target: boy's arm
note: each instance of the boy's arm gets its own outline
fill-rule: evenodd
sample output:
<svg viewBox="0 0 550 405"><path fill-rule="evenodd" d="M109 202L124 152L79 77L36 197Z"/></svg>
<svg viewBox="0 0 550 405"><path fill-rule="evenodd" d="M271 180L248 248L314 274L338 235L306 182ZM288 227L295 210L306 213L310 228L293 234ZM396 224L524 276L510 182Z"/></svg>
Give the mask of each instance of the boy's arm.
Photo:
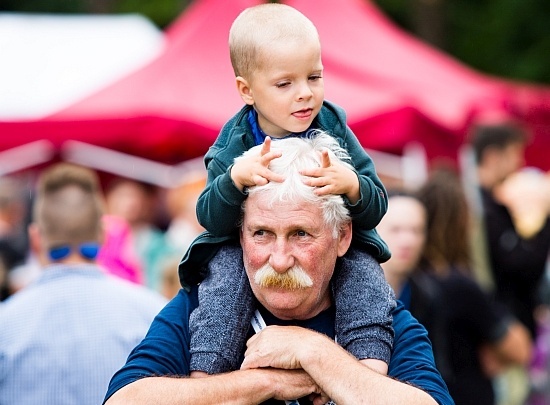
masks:
<svg viewBox="0 0 550 405"><path fill-rule="evenodd" d="M321 163L319 167L300 172L305 176L304 181L309 186L316 187L316 194L321 195L333 194L343 196L354 222L360 229L367 230L375 228L387 210L387 201L385 189L375 171L373 163L348 127L345 137L336 137L349 154L351 158L352 167L332 160L329 151L325 150L321 154Z"/></svg>
<svg viewBox="0 0 550 405"><path fill-rule="evenodd" d="M270 181L283 181L283 177L268 170L269 163L280 156L280 152L271 151L271 139L267 136L259 153L246 156L238 156L234 164L227 167L217 158L207 158L207 168L208 176L206 188L199 197L197 204L197 216L200 224L214 236L228 236L235 230L237 222L240 217L241 205L246 197L246 187L265 184Z"/></svg>
<svg viewBox="0 0 550 405"><path fill-rule="evenodd" d="M355 204L348 203L348 207L352 216L354 223L365 229L374 229L378 224L387 211L387 194L384 186L377 174L372 160L351 130L347 128L344 148L346 148L352 159L352 164L357 172L359 182L360 198Z"/></svg>
<svg viewBox="0 0 550 405"><path fill-rule="evenodd" d="M230 172L230 167L224 169L219 162L212 160L207 167L208 172L207 185L200 195L197 201L196 210L197 218L200 224L212 234L216 236L224 236L229 235L235 230L236 224L240 216L242 202L246 199L246 194L237 188L231 179Z"/></svg>

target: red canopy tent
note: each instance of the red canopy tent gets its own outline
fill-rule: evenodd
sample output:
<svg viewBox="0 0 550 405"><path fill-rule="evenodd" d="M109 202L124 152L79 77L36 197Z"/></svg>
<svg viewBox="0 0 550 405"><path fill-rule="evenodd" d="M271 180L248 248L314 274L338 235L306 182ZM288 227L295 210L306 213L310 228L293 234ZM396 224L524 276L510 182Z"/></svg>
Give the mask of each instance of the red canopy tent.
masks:
<svg viewBox="0 0 550 405"><path fill-rule="evenodd" d="M64 110L42 120L22 122L0 122L0 151L40 139L47 139L59 148L67 140L75 140L100 146L138 156L168 163L180 162L204 154L215 138L221 126L242 105L236 91L227 48L228 30L234 18L245 8L260 3L256 0L235 0L228 2L217 0L200 0L192 4L186 11L166 32L167 39L166 48L159 58L131 75Z"/></svg>
<svg viewBox="0 0 550 405"><path fill-rule="evenodd" d="M322 41L326 97L347 109L349 124L365 147L399 154L409 141L422 142L430 159L443 155L454 159L468 127L475 118L486 111L503 111L528 121L531 126L537 127L536 140L538 146L532 155L534 164L546 169L550 168L540 153L550 141L550 134L543 132L550 116L550 92L512 84L479 74L417 40L392 25L372 4L365 0L348 0L336 2L329 0L287 0L289 4L304 12L318 27ZM43 138L51 140L57 148L69 138L168 163L175 163L204 154L215 138L222 124L239 109L242 103L236 92L227 49L227 38L230 25L240 10L260 2L256 0L196 0L166 32L168 39L165 52L149 65L115 84L68 108L40 121L0 123L0 150Z"/></svg>

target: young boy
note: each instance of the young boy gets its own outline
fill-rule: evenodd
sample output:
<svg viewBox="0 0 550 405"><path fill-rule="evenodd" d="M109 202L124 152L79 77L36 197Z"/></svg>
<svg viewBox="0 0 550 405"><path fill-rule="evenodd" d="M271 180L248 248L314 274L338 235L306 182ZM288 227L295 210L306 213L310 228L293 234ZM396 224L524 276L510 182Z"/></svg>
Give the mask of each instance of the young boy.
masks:
<svg viewBox="0 0 550 405"><path fill-rule="evenodd" d="M386 375L393 339L391 310L395 304L391 290L378 265L372 266L372 256L382 263L390 257L389 250L374 229L386 211L387 203L385 190L375 171L373 163L347 125L342 109L324 100L323 70L319 36L312 22L292 7L274 3L269 3L249 8L240 14L231 27L229 40L230 54L239 93L246 105L223 128L218 138L204 158L208 173L208 183L197 203L198 220L208 231L199 236L188 250L179 267L180 279L184 287L202 281L199 291L199 306L191 316L191 369L212 374L239 368L232 360L243 349L254 308L254 302L243 267L237 228L247 187L282 180L268 169L269 162L280 155L270 150L271 142L290 136L307 136L319 130L329 133L350 153L356 172L331 161L327 153L323 154L322 167L303 173L306 184L317 187L317 194L338 194L344 197L353 220L353 239L355 247L340 261L332 287L336 311L336 335L339 343L364 363ZM263 144L261 155L233 161L245 151L258 144ZM215 334L205 332L214 326L218 329Z"/></svg>

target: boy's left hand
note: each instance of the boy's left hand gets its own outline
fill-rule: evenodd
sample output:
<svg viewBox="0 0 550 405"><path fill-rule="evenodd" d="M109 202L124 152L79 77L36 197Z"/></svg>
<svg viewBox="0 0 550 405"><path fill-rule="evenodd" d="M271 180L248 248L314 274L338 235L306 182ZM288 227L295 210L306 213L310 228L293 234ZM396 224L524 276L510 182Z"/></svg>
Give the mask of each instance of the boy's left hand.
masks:
<svg viewBox="0 0 550 405"><path fill-rule="evenodd" d="M310 186L316 187L315 193L320 196L329 194L340 195L346 195L351 204L355 204L360 199L359 182L357 174L349 168L337 162L332 163L327 150L321 152L321 167L302 171L300 173L305 176L304 183Z"/></svg>

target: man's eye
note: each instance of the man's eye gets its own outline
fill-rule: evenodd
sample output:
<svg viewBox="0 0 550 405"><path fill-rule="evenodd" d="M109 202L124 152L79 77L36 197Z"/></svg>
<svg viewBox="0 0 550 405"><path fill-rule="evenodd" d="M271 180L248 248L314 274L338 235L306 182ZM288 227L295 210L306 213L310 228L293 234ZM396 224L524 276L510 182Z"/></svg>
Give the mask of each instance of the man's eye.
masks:
<svg viewBox="0 0 550 405"><path fill-rule="evenodd" d="M265 235L265 231L263 230L259 230L255 231L253 235L256 236L261 236Z"/></svg>
<svg viewBox="0 0 550 405"><path fill-rule="evenodd" d="M307 232L306 232L302 230L299 231L298 232L297 230L296 235L300 237L304 237L308 235Z"/></svg>

